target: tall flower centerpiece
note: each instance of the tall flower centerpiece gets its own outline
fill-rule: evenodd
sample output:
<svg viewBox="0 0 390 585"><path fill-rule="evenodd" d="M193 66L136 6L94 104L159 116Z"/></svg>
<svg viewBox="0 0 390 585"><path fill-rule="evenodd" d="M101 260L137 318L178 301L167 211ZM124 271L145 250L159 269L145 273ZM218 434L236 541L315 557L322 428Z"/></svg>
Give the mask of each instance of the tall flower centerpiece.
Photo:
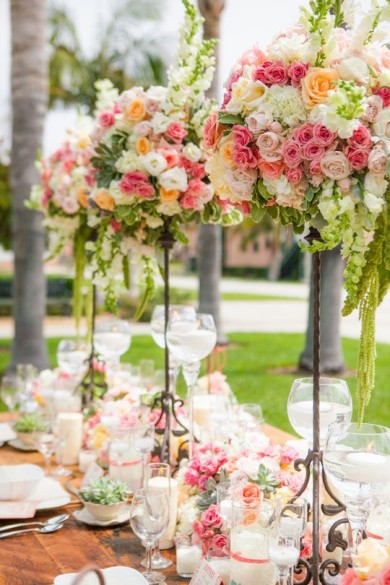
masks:
<svg viewBox="0 0 390 585"><path fill-rule="evenodd" d="M295 27L277 36L265 52L257 48L247 51L235 65L227 82L223 103L218 112L211 112L205 126L204 146L212 153L206 168L218 196L227 203L242 204L254 220L259 221L266 212L283 224L292 224L297 233L302 233L307 226L318 229L319 237L309 244L302 242L302 247L313 252L331 249L341 243L343 256L346 260L345 283L347 295L342 314L347 315L358 307L362 324L357 378L358 417L361 421L374 384L375 362L375 313L390 284L390 242L389 233L390 211L389 167L390 137L390 51L385 44L390 6L373 2L370 11L354 22L357 12L353 2L340 0L312 0L310 9L302 8L300 21Z"/></svg>
<svg viewBox="0 0 390 585"><path fill-rule="evenodd" d="M184 0L185 20L181 30L176 64L169 69L167 87L131 88L118 96L108 82L102 87L99 99L96 125L93 134L94 155L91 160L96 170L96 184L91 194L91 202L100 210L99 221L104 226L96 243L91 244L97 284L105 289L111 302L115 303L116 293L115 288L123 282L121 267L127 264L128 251L132 249L143 259L147 298L154 286L154 269L152 259L163 233L168 231L174 240L183 243L188 242L182 227L190 222L220 222L227 224L240 220L240 213L232 206L227 206L217 198L206 174L205 166L207 157L200 145L203 134L203 125L214 106L204 95L210 85L214 71L213 42L201 39L202 20L190 0Z"/></svg>
<svg viewBox="0 0 390 585"><path fill-rule="evenodd" d="M88 209L88 200L94 181L94 170L90 163L92 153L90 136L91 120L87 118L83 118L78 121L77 125L69 130L65 139L58 149L49 156L38 161L37 165L40 173L40 184L34 185L26 205L31 208L42 212L44 216L44 225L47 229L49 246L49 258L58 255L67 244L72 243L75 260L74 302L74 314L78 322L82 311L82 296L81 291L86 263L85 245L91 236L91 229L88 225L87 216L94 212Z"/></svg>

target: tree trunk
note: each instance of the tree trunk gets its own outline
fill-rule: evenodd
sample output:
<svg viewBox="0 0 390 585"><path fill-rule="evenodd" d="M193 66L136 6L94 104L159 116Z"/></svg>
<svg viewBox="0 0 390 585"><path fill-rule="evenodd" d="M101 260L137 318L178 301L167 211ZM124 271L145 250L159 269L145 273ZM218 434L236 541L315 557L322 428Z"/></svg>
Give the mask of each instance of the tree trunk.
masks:
<svg viewBox="0 0 390 585"><path fill-rule="evenodd" d="M320 339L320 367L321 373L328 373L339 374L345 370L345 366L341 343L340 325L341 321L341 301L343 282L343 260L340 253L340 246L335 249L321 253L321 293L320 316L321 320ZM311 281L310 292L308 322L305 347L299 358L299 368L313 371L313 309L312 286Z"/></svg>
<svg viewBox="0 0 390 585"><path fill-rule="evenodd" d="M42 147L43 128L46 111L48 89L47 84L47 63L45 27L46 13L45 0L11 0L12 61L11 78L13 115L11 164L11 187L13 195L12 225L15 262L13 295L14 305L15 334L12 351L12 369L19 363L31 363L41 369L48 366L47 351L43 334L46 292L43 268L44 238L41 215L25 208L24 201L29 197L31 186L40 180L35 165L35 160Z"/></svg>
<svg viewBox="0 0 390 585"><path fill-rule="evenodd" d="M223 332L220 316L220 284L222 272L222 227L217 225L201 225L199 229L198 248L199 301L199 311L213 314L217 329L217 342L226 343L226 338ZM220 18L225 4L225 0L198 0L199 9L205 20L204 25L204 38L209 39L220 39ZM219 78L218 71L218 44L215 49L216 63L216 69L212 84L208 93L210 97L218 99Z"/></svg>

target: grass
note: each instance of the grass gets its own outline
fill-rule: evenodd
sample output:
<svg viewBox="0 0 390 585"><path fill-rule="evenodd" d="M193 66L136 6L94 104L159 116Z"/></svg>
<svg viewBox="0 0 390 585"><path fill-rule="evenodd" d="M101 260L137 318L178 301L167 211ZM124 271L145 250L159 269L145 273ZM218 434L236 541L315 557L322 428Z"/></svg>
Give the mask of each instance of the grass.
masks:
<svg viewBox="0 0 390 585"><path fill-rule="evenodd" d="M262 405L266 421L287 431L292 431L288 421L286 407L288 395L292 382L296 375L275 374L270 371L275 368L294 367L298 360L298 356L304 345L304 335L298 334L236 333L229 336L231 343L227 350L227 362L224 371L232 388L240 402L258 402ZM377 353L377 374L376 387L366 412L365 421L389 426L390 414L390 389L388 381L390 377L390 345L378 344ZM156 368L163 368L163 352L157 347L149 336L134 336L130 350L124 357L124 361L135 363L144 358L156 360ZM358 340L344 339L343 344L344 355L349 371L355 370L358 345ZM9 361L10 340L0 340L0 372L4 370ZM55 356L58 339L48 339L48 346L51 364L55 366ZM355 389L355 379L348 376L347 380L353 396ZM180 389L184 388L183 380L180 379Z"/></svg>

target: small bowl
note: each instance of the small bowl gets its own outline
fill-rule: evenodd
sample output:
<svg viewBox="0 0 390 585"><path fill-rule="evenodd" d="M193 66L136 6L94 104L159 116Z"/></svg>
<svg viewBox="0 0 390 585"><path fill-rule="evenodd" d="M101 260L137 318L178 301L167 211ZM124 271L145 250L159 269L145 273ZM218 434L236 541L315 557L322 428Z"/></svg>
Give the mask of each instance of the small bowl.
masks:
<svg viewBox="0 0 390 585"><path fill-rule="evenodd" d="M15 431L18 440L25 445L30 447L34 447L35 446L34 433L32 432L21 432Z"/></svg>
<svg viewBox="0 0 390 585"><path fill-rule="evenodd" d="M19 465L6 465L0 466L0 500L21 500L27 498L34 490L38 484L44 477L44 472L39 466L30 464L23 464Z"/></svg>
<svg viewBox="0 0 390 585"><path fill-rule="evenodd" d="M120 502L113 504L102 504L94 503L86 501L82 498L83 503L88 512L94 516L98 520L103 521L107 521L112 520L118 517L124 510L126 505L126 501Z"/></svg>

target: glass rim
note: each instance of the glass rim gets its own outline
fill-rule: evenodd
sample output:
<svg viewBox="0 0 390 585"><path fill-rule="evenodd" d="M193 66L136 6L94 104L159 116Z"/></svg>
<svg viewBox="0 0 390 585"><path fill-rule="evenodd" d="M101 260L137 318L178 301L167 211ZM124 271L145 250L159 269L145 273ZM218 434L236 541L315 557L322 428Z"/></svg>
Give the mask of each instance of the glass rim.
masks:
<svg viewBox="0 0 390 585"><path fill-rule="evenodd" d="M356 422L351 422L345 430L345 436L349 435L366 436L377 436L383 434L390 434L390 428L383 425L378 424L374 423L361 423L360 425Z"/></svg>
<svg viewBox="0 0 390 585"><path fill-rule="evenodd" d="M345 379L339 378L328 377L324 376L320 376L319 382L322 383L342 382L344 384L348 386L348 385ZM304 377L300 378L294 379L293 384L297 382L305 383L309 384L313 384L314 380L313 377Z"/></svg>

